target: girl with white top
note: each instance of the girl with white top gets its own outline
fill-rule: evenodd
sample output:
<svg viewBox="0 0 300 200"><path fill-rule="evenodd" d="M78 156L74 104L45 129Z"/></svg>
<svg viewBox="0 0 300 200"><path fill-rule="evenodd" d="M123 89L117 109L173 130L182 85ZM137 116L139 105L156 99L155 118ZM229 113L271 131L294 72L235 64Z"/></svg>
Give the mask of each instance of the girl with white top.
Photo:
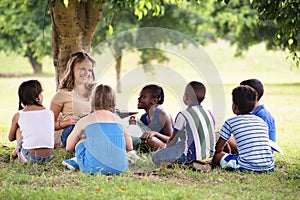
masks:
<svg viewBox="0 0 300 200"><path fill-rule="evenodd" d="M9 132L8 139L11 141L17 140L17 146L12 155L13 158L19 158L23 163L30 162L46 162L51 160L54 146L54 114L50 109L46 109L42 104L43 100L42 87L39 81L35 80L30 80L24 82L20 85L18 90L19 102L19 111L15 113L12 119L11 127Z"/></svg>

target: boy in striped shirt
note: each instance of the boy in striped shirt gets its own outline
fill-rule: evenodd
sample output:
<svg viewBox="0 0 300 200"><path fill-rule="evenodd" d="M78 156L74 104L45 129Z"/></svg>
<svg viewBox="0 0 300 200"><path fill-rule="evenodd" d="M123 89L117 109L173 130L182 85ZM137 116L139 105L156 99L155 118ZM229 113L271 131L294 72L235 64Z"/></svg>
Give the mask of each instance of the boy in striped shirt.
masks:
<svg viewBox="0 0 300 200"><path fill-rule="evenodd" d="M212 161L213 167L220 166L225 169L230 170L250 171L263 173L266 172L273 172L275 167L274 163L274 159L271 148L269 145L268 130L267 124L260 118L252 114L251 113L256 103L257 97L257 92L249 86L245 85L241 85L232 90L232 108L233 112L237 116L227 119L219 132L220 136L217 142L216 147L215 154ZM238 151L238 155L234 154L229 154L224 152L224 146L229 139L232 133L236 141Z"/></svg>
<svg viewBox="0 0 300 200"><path fill-rule="evenodd" d="M205 86L201 82L193 81L186 85L185 92L183 98L184 103L189 107L186 110L179 112L176 117L175 122L173 126L173 133L169 140L168 140L166 148L160 150L155 152L152 157L153 162L158 165L164 162L171 162L188 164L198 160L202 160L207 158L211 158L214 154L215 140L215 133L214 126L215 124L213 116L210 111L204 108L201 104L205 97L206 90Z"/></svg>

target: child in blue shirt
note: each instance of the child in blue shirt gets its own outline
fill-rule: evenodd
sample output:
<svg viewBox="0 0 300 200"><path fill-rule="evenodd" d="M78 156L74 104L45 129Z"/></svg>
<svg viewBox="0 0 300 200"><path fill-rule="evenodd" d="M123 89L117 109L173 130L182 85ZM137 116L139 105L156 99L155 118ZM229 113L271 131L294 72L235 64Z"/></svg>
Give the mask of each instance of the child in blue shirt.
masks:
<svg viewBox="0 0 300 200"><path fill-rule="evenodd" d="M266 109L264 105L259 103L259 101L263 95L264 93L264 88L262 82L257 79L249 79L241 82L240 85L247 85L251 87L256 90L257 94L258 95L256 104L252 113L253 114L259 117L264 120L267 124L268 125L268 129L269 139L275 142L276 142L276 132L275 121L270 112Z"/></svg>

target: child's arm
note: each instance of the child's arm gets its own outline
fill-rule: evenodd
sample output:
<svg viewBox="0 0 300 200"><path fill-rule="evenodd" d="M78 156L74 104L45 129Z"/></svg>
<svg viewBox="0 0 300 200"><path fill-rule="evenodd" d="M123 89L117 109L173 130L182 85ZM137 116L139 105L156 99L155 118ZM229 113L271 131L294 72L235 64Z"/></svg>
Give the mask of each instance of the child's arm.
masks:
<svg viewBox="0 0 300 200"><path fill-rule="evenodd" d="M129 134L126 130L124 130L124 134L126 146L126 150L127 152L133 150L133 147L132 140Z"/></svg>
<svg viewBox="0 0 300 200"><path fill-rule="evenodd" d="M68 137L67 140L66 147L66 151L71 152L75 152L75 148L79 140L80 140L79 135L80 134L82 130L80 130L77 126L76 124L74 128Z"/></svg>
<svg viewBox="0 0 300 200"><path fill-rule="evenodd" d="M162 115L158 117L162 117L163 120L164 118L163 122L164 120L163 127L163 131L167 136L171 137L173 132L172 125L173 125L173 121L170 115L164 112L161 112ZM168 139L165 141L166 143L169 138L166 138Z"/></svg>
<svg viewBox="0 0 300 200"><path fill-rule="evenodd" d="M220 161L224 155L226 153L223 151L225 146L227 143L228 142L224 139L220 137L219 138L216 144L215 151L212 161L211 166L212 164L212 168L214 168L218 166L220 166Z"/></svg>
<svg viewBox="0 0 300 200"><path fill-rule="evenodd" d="M16 140L16 132L19 127L18 123L19 117L19 113L17 113L13 116L11 125L10 130L8 136L9 141L13 141Z"/></svg>
<svg viewBox="0 0 300 200"><path fill-rule="evenodd" d="M176 130L174 130L171 136L167 142L167 147L174 145L177 141L179 136L180 135L178 135Z"/></svg>
<svg viewBox="0 0 300 200"><path fill-rule="evenodd" d="M215 154L222 152L223 152L225 146L227 141L221 137L220 136L216 144L215 150Z"/></svg>

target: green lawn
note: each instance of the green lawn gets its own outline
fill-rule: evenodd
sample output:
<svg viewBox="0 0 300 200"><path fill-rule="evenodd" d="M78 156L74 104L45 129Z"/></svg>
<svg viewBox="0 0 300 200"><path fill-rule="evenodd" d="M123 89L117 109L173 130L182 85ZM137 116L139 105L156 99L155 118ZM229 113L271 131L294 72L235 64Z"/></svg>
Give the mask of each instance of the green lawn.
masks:
<svg viewBox="0 0 300 200"><path fill-rule="evenodd" d="M284 151L284 155L275 153L277 167L275 172L271 174L233 173L218 169L207 172L203 172L179 169L157 168L151 161L149 157L145 156L146 162L138 162L131 165L129 171L119 176L105 176L97 175L93 176L78 172L73 172L66 169L60 164L62 160L72 156L63 150L56 150L54 158L49 164L29 164L23 165L16 161L6 163L0 162L0 199L299 199L300 191L300 129L298 121L300 114L300 74L299 69L290 69L291 63L285 60L286 54L281 52L266 52L262 45L255 46L242 58L233 58L234 49L224 43L216 45L211 45L205 48L208 54L215 64L222 79L225 93L226 107L225 117L232 116L231 105L231 90L245 78L260 78L265 85L265 94L261 100L271 112L276 121L278 143ZM1 107L0 124L0 156L10 154L16 144L8 142L7 133L13 113L17 111L17 89L20 83L30 77L18 78L0 78L1 96L0 103ZM48 107L52 96L55 92L54 77L50 76L34 77L42 82L44 89L44 105ZM174 56L168 65L188 80L201 80L184 67L185 62ZM134 86L134 81L129 85L123 85L123 92L130 96L126 102L120 100L119 105L128 103L130 109L135 109L139 86ZM165 107L175 115L179 110L178 101L182 101L175 94L173 98L166 98ZM135 55L128 55L128 59L123 60L123 74L131 71L136 65ZM107 82L114 86L114 74L112 70L107 70L105 77L100 81ZM15 72L13 66L6 63L5 69L0 65L1 72L10 67L10 72ZM209 94L208 98L204 101L204 105L211 106ZM171 90L166 89L166 97L173 94ZM21 58L15 56L16 63ZM178 88L182 86L171 82ZM218 122L218 127L224 122ZM30 72L26 70L22 73Z"/></svg>

